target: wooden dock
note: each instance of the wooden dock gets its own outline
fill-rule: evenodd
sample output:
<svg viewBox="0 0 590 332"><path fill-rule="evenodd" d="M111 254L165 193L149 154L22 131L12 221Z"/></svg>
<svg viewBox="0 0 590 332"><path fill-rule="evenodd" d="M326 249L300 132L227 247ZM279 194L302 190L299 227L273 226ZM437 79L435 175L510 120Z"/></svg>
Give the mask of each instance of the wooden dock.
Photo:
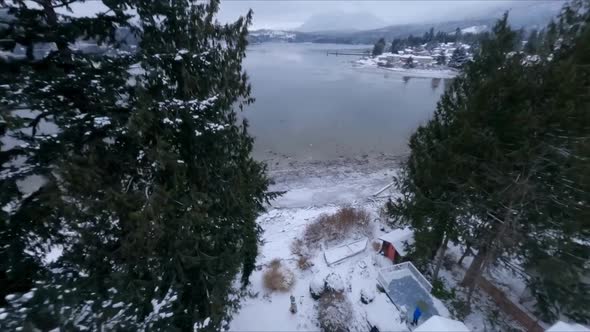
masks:
<svg viewBox="0 0 590 332"><path fill-rule="evenodd" d="M335 51L327 51L327 56L329 55L333 55L337 56L341 55L350 56L366 56L370 55L370 51L368 51L361 53L352 53L344 51L345 52Z"/></svg>

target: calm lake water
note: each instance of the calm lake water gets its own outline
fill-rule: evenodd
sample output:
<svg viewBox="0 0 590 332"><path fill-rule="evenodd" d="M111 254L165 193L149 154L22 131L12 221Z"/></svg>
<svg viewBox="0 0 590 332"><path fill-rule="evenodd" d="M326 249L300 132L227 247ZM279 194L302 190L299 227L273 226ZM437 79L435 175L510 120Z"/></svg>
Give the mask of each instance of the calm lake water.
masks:
<svg viewBox="0 0 590 332"><path fill-rule="evenodd" d="M250 46L245 63L245 67L250 77L256 102L242 114L250 121L250 133L256 138L254 156L260 160L279 155L302 159L331 159L381 153L397 155L406 153L408 138L418 125L429 119L444 88L445 82L439 79L406 77L401 73L390 72L377 68L356 68L352 62L359 57L326 55L327 50L347 50L356 52L366 50L368 46L317 44L268 43Z"/></svg>

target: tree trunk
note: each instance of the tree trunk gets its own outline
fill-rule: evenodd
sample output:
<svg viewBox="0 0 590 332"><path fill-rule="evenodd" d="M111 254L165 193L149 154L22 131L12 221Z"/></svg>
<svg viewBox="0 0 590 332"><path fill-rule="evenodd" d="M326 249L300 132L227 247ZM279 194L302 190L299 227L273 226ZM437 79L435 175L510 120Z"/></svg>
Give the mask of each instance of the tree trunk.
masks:
<svg viewBox="0 0 590 332"><path fill-rule="evenodd" d="M472 296L476 286L477 282L483 271L485 267L486 261L488 257L487 248L483 247L479 249L479 250L465 274L464 278L461 282L461 286L468 288L467 300L467 304L470 305Z"/></svg>
<svg viewBox="0 0 590 332"><path fill-rule="evenodd" d="M433 273L433 280L437 280L440 269L444 260L445 254L447 247L449 239L449 237L445 236L443 243L440 248L438 257L434 272Z"/></svg>
<svg viewBox="0 0 590 332"><path fill-rule="evenodd" d="M461 283L462 287L469 287L468 298L468 304L470 302L473 291L486 266L492 259L495 250L498 249L493 247L497 245L498 241L504 237L509 225L511 221L512 201L510 201L504 217L504 221L497 220L500 224L499 228L493 227L491 233L496 235L487 241L489 241L479 248L478 252L466 273ZM497 232L492 231L497 229Z"/></svg>
<svg viewBox="0 0 590 332"><path fill-rule="evenodd" d="M467 245L466 249L464 253L459 260L457 264L461 266L463 261L467 256L472 254L471 245L472 244L467 244Z"/></svg>
<svg viewBox="0 0 590 332"><path fill-rule="evenodd" d="M478 252L465 274L464 278L461 282L461 286L466 287L473 288L477 279L481 273L483 269L484 262L486 257L487 251L485 247L481 247Z"/></svg>

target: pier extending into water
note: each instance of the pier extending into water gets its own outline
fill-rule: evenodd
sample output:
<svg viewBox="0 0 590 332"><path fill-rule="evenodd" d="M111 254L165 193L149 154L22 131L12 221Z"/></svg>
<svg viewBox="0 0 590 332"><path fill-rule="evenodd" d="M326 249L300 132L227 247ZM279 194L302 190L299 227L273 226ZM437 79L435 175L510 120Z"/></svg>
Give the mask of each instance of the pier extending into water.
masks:
<svg viewBox="0 0 590 332"><path fill-rule="evenodd" d="M362 53L353 53L350 51L327 51L326 53L327 57L329 55L333 55L337 56L341 55L352 56L367 56L371 54L372 53L368 50Z"/></svg>

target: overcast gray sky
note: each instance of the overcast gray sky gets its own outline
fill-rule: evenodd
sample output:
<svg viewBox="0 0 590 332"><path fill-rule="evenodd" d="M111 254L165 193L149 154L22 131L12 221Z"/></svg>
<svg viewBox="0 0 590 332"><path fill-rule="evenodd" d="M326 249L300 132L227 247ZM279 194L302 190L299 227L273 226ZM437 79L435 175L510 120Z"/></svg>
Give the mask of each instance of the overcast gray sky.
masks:
<svg viewBox="0 0 590 332"><path fill-rule="evenodd" d="M245 14L250 8L254 10L254 20L252 29L268 28L273 29L294 29L300 26L312 15L331 13L369 13L379 18L388 25L412 23L429 23L470 18L476 18L486 14L494 13L499 18L503 11L510 9L521 8L520 12L527 13L527 7L550 5L556 2L563 3L564 0L221 0L221 9L217 19L223 22L233 21L241 15ZM73 7L76 16L92 15L98 12L104 11L104 7L100 1L88 1L84 3L75 3ZM351 21L351 30L356 29Z"/></svg>
<svg viewBox="0 0 590 332"><path fill-rule="evenodd" d="M285 1L261 0L254 1L250 0L238 0L226 1L222 0L220 16L220 21L227 21L232 20L245 13L251 7L254 11L254 19L253 28L289 29L298 27L311 15L329 12L368 12L380 18L390 24L398 24L422 22L427 23L476 17L489 12L504 10L518 6L528 6L535 5L535 1L511 0L482 0L478 1L464 0L432 0L428 1L420 0L390 1L358 0L354 1L338 0L327 1L315 0L299 1L289 0Z"/></svg>

